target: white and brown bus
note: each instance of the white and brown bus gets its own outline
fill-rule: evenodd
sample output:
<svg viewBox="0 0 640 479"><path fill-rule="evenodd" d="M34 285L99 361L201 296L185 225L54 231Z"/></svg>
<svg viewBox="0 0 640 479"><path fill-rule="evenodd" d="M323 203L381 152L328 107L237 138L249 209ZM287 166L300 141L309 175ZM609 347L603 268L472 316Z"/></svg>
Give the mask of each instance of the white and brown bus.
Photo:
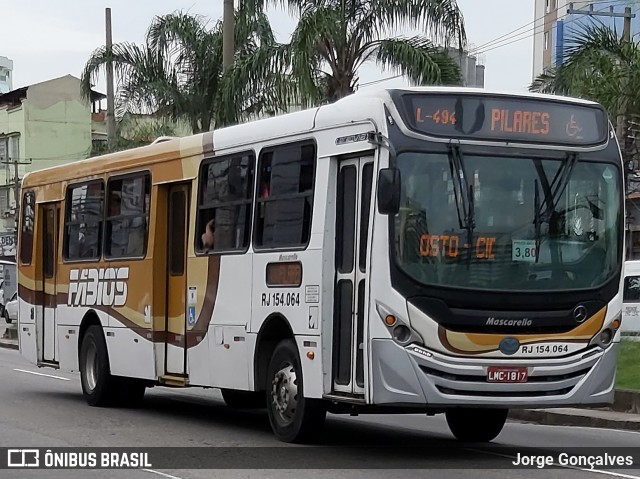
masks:
<svg viewBox="0 0 640 479"><path fill-rule="evenodd" d="M313 440L328 413L444 413L453 434L463 440L491 440L502 431L509 408L604 404L612 401L621 316L624 191L621 154L606 114L598 104L569 98L441 88L409 88L357 93L330 105L111 154L28 174L23 180L19 241L19 333L21 354L39 366L80 372L83 392L89 405L137 404L150 386L220 388L229 407L266 406L275 435L283 441Z"/></svg>

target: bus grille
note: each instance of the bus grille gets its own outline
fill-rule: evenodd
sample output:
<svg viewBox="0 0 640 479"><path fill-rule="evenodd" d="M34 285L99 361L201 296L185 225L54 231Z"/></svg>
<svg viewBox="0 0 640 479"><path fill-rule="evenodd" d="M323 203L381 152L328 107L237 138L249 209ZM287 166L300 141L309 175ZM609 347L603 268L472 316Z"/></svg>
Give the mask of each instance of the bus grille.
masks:
<svg viewBox="0 0 640 479"><path fill-rule="evenodd" d="M440 370L420 364L420 368L429 378L431 383L443 394L470 397L531 398L538 397L561 396L570 393L574 388L590 371L591 367L582 368L571 372L558 372L558 374L549 373L537 375L535 373L530 375L525 383L488 383L484 374L459 374Z"/></svg>

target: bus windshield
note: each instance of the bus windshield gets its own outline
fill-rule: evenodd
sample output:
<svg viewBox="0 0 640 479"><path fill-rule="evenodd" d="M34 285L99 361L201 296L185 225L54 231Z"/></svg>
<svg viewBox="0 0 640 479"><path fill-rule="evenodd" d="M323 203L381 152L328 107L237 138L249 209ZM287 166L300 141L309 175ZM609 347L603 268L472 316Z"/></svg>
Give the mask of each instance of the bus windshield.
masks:
<svg viewBox="0 0 640 479"><path fill-rule="evenodd" d="M453 153L402 152L396 157L402 185L401 208L394 221L395 258L400 269L422 284L477 289L523 291L532 290L585 289L599 286L616 274L620 264L621 186L618 170L613 164L581 161L577 155L566 160L518 157L465 155L452 162Z"/></svg>

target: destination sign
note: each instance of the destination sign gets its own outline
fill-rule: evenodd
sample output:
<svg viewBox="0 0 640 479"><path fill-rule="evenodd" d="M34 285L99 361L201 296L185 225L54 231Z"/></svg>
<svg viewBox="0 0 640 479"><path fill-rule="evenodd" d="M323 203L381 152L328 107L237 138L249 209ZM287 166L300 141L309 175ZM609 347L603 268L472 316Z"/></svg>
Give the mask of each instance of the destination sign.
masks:
<svg viewBox="0 0 640 479"><path fill-rule="evenodd" d="M597 106L583 105L536 99L459 94L432 94L405 94L403 98L405 110L405 119L411 129L418 132L440 137L521 142L522 143L544 143L583 146L603 143L607 138L607 118L604 110Z"/></svg>
<svg viewBox="0 0 640 479"><path fill-rule="evenodd" d="M443 257L456 258L461 253L461 249L466 250L471 248L474 256L478 259L491 260L495 259L494 245L497 238L493 237L482 236L474 238L473 244L469 245L457 235L434 235L424 234L420 236L419 250L420 256L427 257Z"/></svg>

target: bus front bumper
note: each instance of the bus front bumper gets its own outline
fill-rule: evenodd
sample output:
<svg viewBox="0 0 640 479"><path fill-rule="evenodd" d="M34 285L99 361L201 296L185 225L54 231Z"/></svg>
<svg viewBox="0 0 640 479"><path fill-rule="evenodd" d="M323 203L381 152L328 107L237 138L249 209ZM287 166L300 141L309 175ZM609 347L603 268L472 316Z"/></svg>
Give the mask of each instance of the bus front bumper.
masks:
<svg viewBox="0 0 640 479"><path fill-rule="evenodd" d="M546 358L519 360L455 357L420 348L420 352L411 346L403 348L391 340L375 339L372 343L372 403L380 405L433 406L442 407L473 406L521 408L534 407L558 407L611 404L613 400L616 365L619 343L613 343L606 349L594 347L560 358ZM528 376L526 383L505 383L487 382L488 368L492 366L512 367L527 366Z"/></svg>

